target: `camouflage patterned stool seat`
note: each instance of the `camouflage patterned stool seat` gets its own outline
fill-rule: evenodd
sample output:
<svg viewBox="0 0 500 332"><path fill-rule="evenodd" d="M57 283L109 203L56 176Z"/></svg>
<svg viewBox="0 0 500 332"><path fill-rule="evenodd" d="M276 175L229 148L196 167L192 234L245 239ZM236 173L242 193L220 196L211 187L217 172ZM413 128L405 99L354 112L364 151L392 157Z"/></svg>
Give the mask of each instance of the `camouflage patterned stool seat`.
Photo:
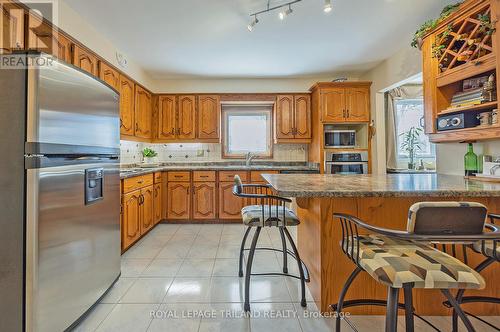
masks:
<svg viewBox="0 0 500 332"><path fill-rule="evenodd" d="M346 282L340 294L338 303L330 306L337 313L336 322L336 331L340 332L342 308L361 305L373 305L386 306L386 331L397 331L397 309L405 309L406 331L414 331L414 316L418 317L436 329L439 330L414 312L412 294L413 288L430 289L439 289L447 299L454 312L463 322L468 331L474 331L473 325L460 307L460 303L451 294L450 289L484 289L485 281L478 272L453 256L437 249L437 244L449 244L472 245L480 241L485 245L490 242L495 244L500 238L500 231L491 225L486 224L487 208L481 204L461 202L421 202L410 206L406 232L382 228L368 224L353 216L344 214L334 214L334 218L340 221L342 234L340 245L343 252L356 266ZM360 299L343 301L350 286L361 271L365 271L376 281L388 287L387 301L378 299ZM404 289L404 305L398 302L400 288ZM371 235L359 234L358 228L367 231Z"/></svg>

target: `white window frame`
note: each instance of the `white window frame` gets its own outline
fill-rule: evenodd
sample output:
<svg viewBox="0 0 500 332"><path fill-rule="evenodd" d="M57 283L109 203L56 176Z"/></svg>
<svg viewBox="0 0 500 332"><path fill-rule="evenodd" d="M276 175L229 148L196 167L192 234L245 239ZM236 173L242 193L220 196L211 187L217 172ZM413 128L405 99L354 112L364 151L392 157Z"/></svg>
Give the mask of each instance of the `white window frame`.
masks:
<svg viewBox="0 0 500 332"><path fill-rule="evenodd" d="M249 116L259 114L265 114L267 118L267 148L265 153L251 153L257 158L273 158L273 141L272 137L273 123L273 106L268 104L238 104L236 105L222 105L222 158L231 159L244 159L247 152L232 152L228 150L229 146L228 138L228 116L232 115Z"/></svg>

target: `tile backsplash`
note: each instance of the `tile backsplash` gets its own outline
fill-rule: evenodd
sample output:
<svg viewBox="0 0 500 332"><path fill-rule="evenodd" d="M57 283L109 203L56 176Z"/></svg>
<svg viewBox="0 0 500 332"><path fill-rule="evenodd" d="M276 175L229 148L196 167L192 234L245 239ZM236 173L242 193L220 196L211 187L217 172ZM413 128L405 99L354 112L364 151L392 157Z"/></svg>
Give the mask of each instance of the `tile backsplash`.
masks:
<svg viewBox="0 0 500 332"><path fill-rule="evenodd" d="M221 148L221 144L193 143L179 143L159 144L145 143L121 140L120 144L121 158L121 163L126 164L141 163L143 159L141 151L146 147L150 147L158 153L157 162L179 162L183 161L196 162L210 162L223 161L228 159L222 159ZM272 161L283 161L306 162L308 159L308 154L307 145L303 144L275 144L274 148Z"/></svg>

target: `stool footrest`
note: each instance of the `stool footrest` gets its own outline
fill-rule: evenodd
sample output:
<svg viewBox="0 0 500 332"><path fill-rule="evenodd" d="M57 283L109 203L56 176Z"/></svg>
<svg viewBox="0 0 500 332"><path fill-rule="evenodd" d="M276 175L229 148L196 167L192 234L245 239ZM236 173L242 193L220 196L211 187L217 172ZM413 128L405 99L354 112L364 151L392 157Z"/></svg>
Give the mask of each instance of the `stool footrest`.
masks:
<svg viewBox="0 0 500 332"><path fill-rule="evenodd" d="M500 298L481 296L465 296L467 297L463 297L460 301L460 304L469 303L479 302L500 304ZM442 304L448 308L452 308L452 307L449 301L444 301Z"/></svg>

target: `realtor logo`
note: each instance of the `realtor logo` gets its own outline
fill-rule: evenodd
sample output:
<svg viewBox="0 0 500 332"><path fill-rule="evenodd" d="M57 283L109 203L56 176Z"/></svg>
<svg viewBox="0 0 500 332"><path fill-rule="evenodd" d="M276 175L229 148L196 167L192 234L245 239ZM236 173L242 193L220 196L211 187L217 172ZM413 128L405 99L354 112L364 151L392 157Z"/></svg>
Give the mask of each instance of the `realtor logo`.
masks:
<svg viewBox="0 0 500 332"><path fill-rule="evenodd" d="M49 63L46 56L38 59L19 56L19 52L27 50L38 51L51 55L57 55L59 51L59 32L57 28L58 20L58 0L25 0L22 4L9 0L0 0L0 27L1 31L0 48L1 59L0 64L0 69L5 69L24 68L34 66L45 66Z"/></svg>

